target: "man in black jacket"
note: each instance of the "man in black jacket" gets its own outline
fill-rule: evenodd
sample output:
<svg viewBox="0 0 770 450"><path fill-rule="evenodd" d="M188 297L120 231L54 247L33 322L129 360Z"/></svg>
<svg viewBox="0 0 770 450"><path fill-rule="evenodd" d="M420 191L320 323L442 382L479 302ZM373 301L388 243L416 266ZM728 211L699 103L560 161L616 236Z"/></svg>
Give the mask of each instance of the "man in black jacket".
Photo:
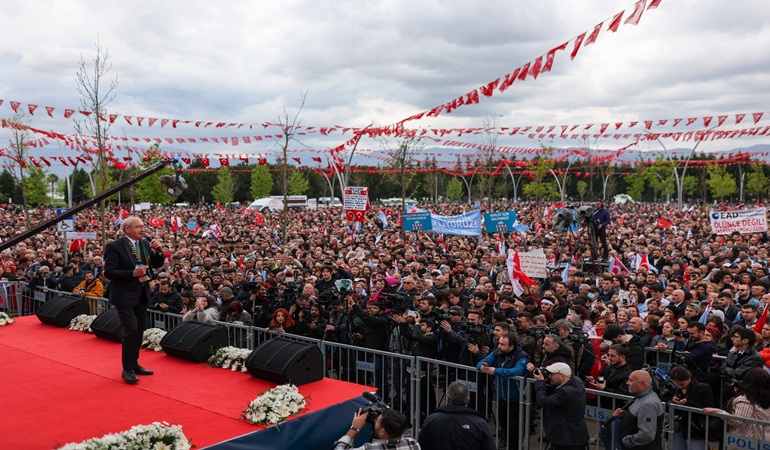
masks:
<svg viewBox="0 0 770 450"><path fill-rule="evenodd" d="M619 344L624 343L628 345L630 352L627 358L627 362L632 371L641 369L644 363L644 350L640 343L640 339L637 335L627 334L618 324L611 324L606 326L602 337L606 340L610 341L614 344Z"/></svg>
<svg viewBox="0 0 770 450"><path fill-rule="evenodd" d="M603 381L590 376L586 378L590 388L616 394L628 395L629 391L626 383L632 371L627 363L627 359L630 354L630 350L628 346L624 344L613 344L605 355L600 359L607 364L601 376ZM604 443L606 450L620 447L620 441L621 437L619 431L620 422L615 420L611 426L602 426L600 429L600 438ZM599 399L599 407L614 410L620 406L622 401L611 398L604 397Z"/></svg>
<svg viewBox="0 0 770 450"><path fill-rule="evenodd" d="M439 408L426 419L420 431L418 441L422 450L464 450L468 449L489 450L495 450L495 443L485 418L482 414L468 407L470 396L468 387L460 382L453 382L448 386L446 394L446 405Z"/></svg>
<svg viewBox="0 0 770 450"><path fill-rule="evenodd" d="M390 318L382 314L382 305L374 302L368 303L365 311L354 300L352 296L348 296L348 306L352 311L355 317L359 318L365 325L362 337L358 332L353 335L355 340L363 341L363 347L370 349L386 351L387 347L390 330ZM385 367L383 355L366 355L367 362L374 363L374 384L380 391L384 399L389 399L389 387Z"/></svg>
<svg viewBox="0 0 770 450"><path fill-rule="evenodd" d="M180 294L176 292L168 280L164 280L159 283L158 291L154 294L148 308L177 314L181 313L182 306L182 302Z"/></svg>
<svg viewBox="0 0 770 450"><path fill-rule="evenodd" d="M537 370L532 374L535 380L535 387L537 406L542 408L544 434L553 450L583 450L589 442L589 435L584 416L586 401L586 393L584 384L578 377L574 377L570 368L566 363L558 362L548 366L543 370ZM548 386L545 381L546 376L548 380Z"/></svg>

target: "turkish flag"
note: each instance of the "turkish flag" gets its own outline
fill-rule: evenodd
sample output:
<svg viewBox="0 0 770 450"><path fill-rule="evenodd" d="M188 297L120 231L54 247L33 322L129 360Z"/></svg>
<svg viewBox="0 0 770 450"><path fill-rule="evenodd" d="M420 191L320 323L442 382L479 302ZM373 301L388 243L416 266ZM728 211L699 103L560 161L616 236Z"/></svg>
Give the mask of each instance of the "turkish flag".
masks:
<svg viewBox="0 0 770 450"><path fill-rule="evenodd" d="M267 160L264 158L259 158L258 160L258 164L263 166L267 164Z"/></svg>
<svg viewBox="0 0 770 450"><path fill-rule="evenodd" d="M667 219L660 217L662 218L658 218L655 226L658 228L669 228L672 226L672 222Z"/></svg>
<svg viewBox="0 0 770 450"><path fill-rule="evenodd" d="M72 253L79 251L84 245L85 247L85 243L83 239L74 239L70 244L69 248L69 252Z"/></svg>
<svg viewBox="0 0 770 450"><path fill-rule="evenodd" d="M165 221L162 219L153 217L149 219L149 225L153 227L157 228L161 227L165 225Z"/></svg>
<svg viewBox="0 0 770 450"><path fill-rule="evenodd" d="M229 158L219 158L220 166L225 167L229 167Z"/></svg>

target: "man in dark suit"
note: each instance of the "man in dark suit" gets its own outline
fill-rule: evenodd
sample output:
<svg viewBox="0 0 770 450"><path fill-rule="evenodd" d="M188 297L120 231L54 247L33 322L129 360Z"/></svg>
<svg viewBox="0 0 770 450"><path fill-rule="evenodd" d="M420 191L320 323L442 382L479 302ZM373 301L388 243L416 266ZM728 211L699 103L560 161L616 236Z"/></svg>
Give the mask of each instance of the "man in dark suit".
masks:
<svg viewBox="0 0 770 450"><path fill-rule="evenodd" d="M149 282L154 273L151 268L160 268L164 262L164 256L161 250L162 244L158 239L150 242L142 238L146 228L140 218L132 216L125 219L121 224L124 236L107 244L104 254L104 274L111 282L109 300L116 308L123 328L122 355L122 378L128 383L133 384L139 381L136 375L153 375L152 371L142 367L138 363L139 354L145 323L147 305L151 297Z"/></svg>
<svg viewBox="0 0 770 450"><path fill-rule="evenodd" d="M593 217L593 224L595 233L601 244L602 248L602 260L607 261L609 257L609 249L607 242L607 228L611 223L611 218L610 213L604 206L602 200L595 202L595 211Z"/></svg>

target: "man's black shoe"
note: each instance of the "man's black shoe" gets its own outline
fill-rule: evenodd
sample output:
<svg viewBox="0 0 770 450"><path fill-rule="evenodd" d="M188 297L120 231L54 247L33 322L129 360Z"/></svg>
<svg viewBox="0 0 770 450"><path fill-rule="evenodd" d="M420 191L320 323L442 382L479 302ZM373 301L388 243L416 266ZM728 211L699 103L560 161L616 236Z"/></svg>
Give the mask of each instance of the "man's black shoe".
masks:
<svg viewBox="0 0 770 450"><path fill-rule="evenodd" d="M124 370L121 375L125 382L129 383L130 384L135 384L139 382L139 380L134 372L135 371Z"/></svg>
<svg viewBox="0 0 770 450"><path fill-rule="evenodd" d="M154 373L153 371L145 368L141 366L137 366L134 372L137 374L135 375L153 375Z"/></svg>

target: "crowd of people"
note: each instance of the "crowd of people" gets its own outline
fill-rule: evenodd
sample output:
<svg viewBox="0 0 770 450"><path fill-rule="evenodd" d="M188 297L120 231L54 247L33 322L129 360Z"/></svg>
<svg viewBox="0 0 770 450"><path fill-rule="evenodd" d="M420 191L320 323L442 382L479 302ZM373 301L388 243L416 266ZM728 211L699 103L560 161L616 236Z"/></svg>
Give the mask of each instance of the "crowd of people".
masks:
<svg viewBox="0 0 770 450"><path fill-rule="evenodd" d="M480 238L401 231L397 225L401 212L386 209L386 227L373 210L359 227L347 221L343 209L290 210L285 221L280 212L257 212L231 207L195 206L137 211L152 239L161 242L165 263L156 273L149 308L182 314L185 320L234 322L369 348L444 360L474 367L498 380L513 375L531 376L540 369L562 362L582 386L613 393L647 392L645 376L634 376L651 357L646 348L661 351L688 372L673 378L692 387L683 387L679 404L713 408L719 398L747 395L739 389L750 374L770 365L770 323L764 323L763 313L770 301L770 238L767 233L717 235L709 228L708 207L690 206L679 212L668 204L597 205L593 224L580 223L579 227L596 227L588 234L552 227L553 205L541 203L500 203L480 205L485 212L517 210L518 221L530 227L520 232L484 234ZM104 275L101 239L72 245L66 262L61 235L50 228L0 254L2 277L85 296L108 297L111 283ZM550 262L549 275L515 292L506 263L506 248L522 252L542 248ZM24 216L11 208L3 208L0 217L8 225L0 233L3 241L26 229ZM77 216L77 230L101 232L95 209ZM116 208L107 213L107 241L117 238L123 210ZM419 205L443 216L463 213L469 205ZM29 217L32 227L53 213L42 209ZM500 382L496 390L498 398L515 398ZM613 258L623 264L623 269L613 274L607 262ZM193 218L199 230L175 229ZM768 406L765 398L755 401L767 418ZM608 449L612 448L609 431L602 436ZM723 386L735 386L738 392L723 392ZM438 406L434 399L425 406L431 411ZM640 255L646 255L647 264L638 265ZM719 205L719 209L734 209L740 206ZM618 448L637 444L618 442ZM598 237L594 246L586 236Z"/></svg>

